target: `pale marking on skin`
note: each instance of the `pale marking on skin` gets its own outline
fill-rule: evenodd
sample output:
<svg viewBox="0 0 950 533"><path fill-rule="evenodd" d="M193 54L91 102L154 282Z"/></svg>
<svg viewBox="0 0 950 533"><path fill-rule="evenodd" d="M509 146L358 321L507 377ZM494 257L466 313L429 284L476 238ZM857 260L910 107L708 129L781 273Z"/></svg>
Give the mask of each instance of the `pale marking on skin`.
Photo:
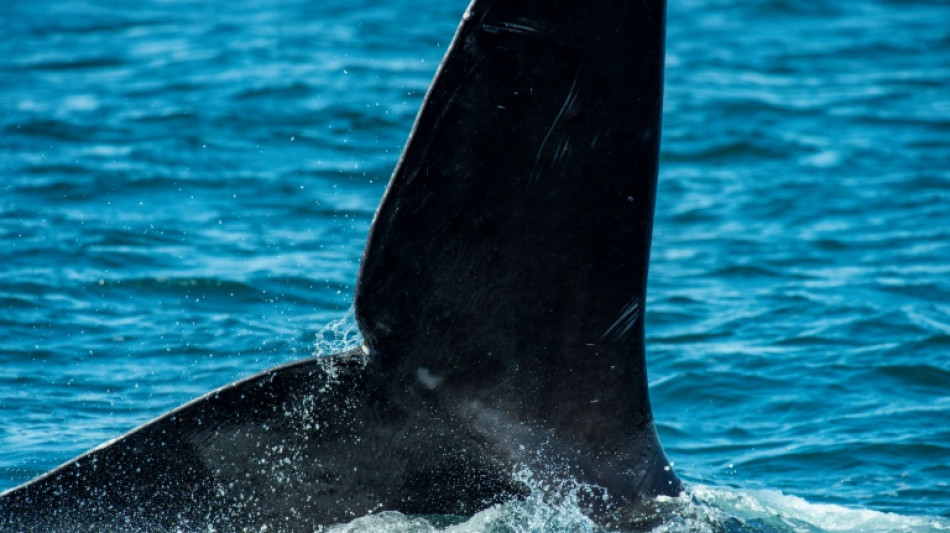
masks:
<svg viewBox="0 0 950 533"><path fill-rule="evenodd" d="M512 22L502 22L499 24L484 24L483 29L491 33L499 33L503 31L509 31L513 33L524 34L540 33L539 29L524 24L520 24Z"/></svg>
<svg viewBox="0 0 950 533"><path fill-rule="evenodd" d="M527 33L538 33L540 29L524 24L520 24L512 22L506 22L502 24L507 28L513 31L519 31Z"/></svg>
<svg viewBox="0 0 950 533"><path fill-rule="evenodd" d="M443 378L434 374L426 367L419 367L415 373L417 381L424 387L429 390L434 390L443 382Z"/></svg>
<svg viewBox="0 0 950 533"><path fill-rule="evenodd" d="M536 20L524 17L519 17L517 22L511 21L503 21L493 24L486 23L481 27L485 31L497 34L506 31L517 34L527 35L530 34L543 34L546 27L552 26L543 20Z"/></svg>
<svg viewBox="0 0 950 533"><path fill-rule="evenodd" d="M616 321L605 332L601 338L605 338L608 336L613 336L619 340L623 340L630 332L639 319L641 314L640 300L634 297L628 305L624 307Z"/></svg>
<svg viewBox="0 0 950 533"><path fill-rule="evenodd" d="M552 163L552 168L557 167L570 151L571 150L569 137L565 137L561 142L558 148L555 153Z"/></svg>
<svg viewBox="0 0 950 533"><path fill-rule="evenodd" d="M573 105L576 100L576 95L575 90L581 71L578 69L568 94L560 110L549 128L536 156L536 161L531 173L532 180L537 180L537 168L539 164L545 148L553 132L566 111Z"/></svg>

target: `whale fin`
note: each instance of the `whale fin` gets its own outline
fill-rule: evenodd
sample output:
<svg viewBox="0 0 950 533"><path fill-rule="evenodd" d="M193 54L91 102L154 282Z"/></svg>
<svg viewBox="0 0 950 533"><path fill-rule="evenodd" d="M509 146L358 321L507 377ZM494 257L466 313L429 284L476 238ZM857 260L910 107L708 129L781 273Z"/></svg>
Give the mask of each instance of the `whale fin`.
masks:
<svg viewBox="0 0 950 533"><path fill-rule="evenodd" d="M663 2L621 1L476 1L470 8L428 94L372 226L361 267L356 294L356 316L367 344L392 366L421 365L450 379L469 380L473 365L482 365L486 379L512 363L545 369L563 357L570 366L593 345L621 352L623 360L643 359L642 321L657 175L662 88L663 42Z"/></svg>
<svg viewBox="0 0 950 533"><path fill-rule="evenodd" d="M657 465L667 465L653 431L644 357L643 314L657 180L663 78L665 1L657 0L476 0L469 8L424 103L373 224L363 258L355 299L356 316L367 346L390 381L434 389L443 404L468 404L497 414L511 424L528 425L561 441L555 452L584 463L586 454L600 450L614 459L594 460L578 474L626 495L672 493L680 487L672 475L658 475L654 481L618 479L608 482L613 467L640 469L616 457L640 452L648 441Z"/></svg>
<svg viewBox="0 0 950 533"><path fill-rule="evenodd" d="M665 0L474 0L467 13L428 94L371 229L357 285L355 308L365 344L362 351L303 361L273 369L214 391L1 496L0 529L18 531L172 531L214 528L306 531L380 510L420 513L468 514L524 492L516 470L525 466L537 477L566 476L607 491L609 506L628 506L680 490L656 436L647 390L643 314L657 175L661 107Z"/></svg>

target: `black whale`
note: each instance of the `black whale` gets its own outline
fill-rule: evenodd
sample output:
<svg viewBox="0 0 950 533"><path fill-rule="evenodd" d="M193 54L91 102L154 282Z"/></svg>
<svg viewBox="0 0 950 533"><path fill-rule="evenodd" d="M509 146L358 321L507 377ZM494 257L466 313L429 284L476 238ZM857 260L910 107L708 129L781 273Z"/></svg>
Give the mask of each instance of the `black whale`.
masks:
<svg viewBox="0 0 950 533"><path fill-rule="evenodd" d="M658 166L664 46L665 0L474 0L467 13L431 87L371 229L357 285L355 310L365 344L359 351L277 367L204 396L0 497L0 531L169 531L189 529L305 531L382 510L432 514L468 514L524 493L512 473L523 465L540 477L569 476L610 493L590 511L609 523L657 495L675 495L681 490L656 437L648 396L644 351L643 315Z"/></svg>

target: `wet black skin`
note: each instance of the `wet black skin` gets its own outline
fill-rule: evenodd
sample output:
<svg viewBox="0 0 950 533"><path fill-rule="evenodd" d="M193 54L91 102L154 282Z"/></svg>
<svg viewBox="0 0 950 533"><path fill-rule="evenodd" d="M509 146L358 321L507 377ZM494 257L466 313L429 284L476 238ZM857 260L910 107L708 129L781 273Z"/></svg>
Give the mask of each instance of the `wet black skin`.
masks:
<svg viewBox="0 0 950 533"><path fill-rule="evenodd" d="M682 489L657 440L647 390L643 321L659 149L665 15L665 0L475 0L465 17L430 90L372 226L357 283L355 309L365 345L354 352L281 366L215 391L0 497L0 531L126 531L137 527L155 531L258 528L295 533L388 509L406 513L466 515L526 493L514 472L527 467L537 479L570 478L592 485L598 496L582 503L602 523L630 526L656 495L675 495Z"/></svg>

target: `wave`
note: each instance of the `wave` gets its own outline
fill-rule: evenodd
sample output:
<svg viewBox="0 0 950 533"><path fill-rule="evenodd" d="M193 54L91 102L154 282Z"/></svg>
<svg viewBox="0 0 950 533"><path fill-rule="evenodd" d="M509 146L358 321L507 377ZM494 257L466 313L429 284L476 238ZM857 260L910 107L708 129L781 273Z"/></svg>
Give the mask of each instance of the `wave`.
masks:
<svg viewBox="0 0 950 533"><path fill-rule="evenodd" d="M646 530L656 533L942 533L950 530L950 519L908 516L865 509L855 509L833 504L815 503L774 490L749 490L692 484L679 498L663 498L659 503L665 516L663 522ZM555 533L606 532L587 517L579 506L576 492L552 498L543 496L536 490L528 498L495 506L468 518L449 516L412 516L394 512L378 513L324 529L328 533L427 533L440 531L454 533Z"/></svg>

